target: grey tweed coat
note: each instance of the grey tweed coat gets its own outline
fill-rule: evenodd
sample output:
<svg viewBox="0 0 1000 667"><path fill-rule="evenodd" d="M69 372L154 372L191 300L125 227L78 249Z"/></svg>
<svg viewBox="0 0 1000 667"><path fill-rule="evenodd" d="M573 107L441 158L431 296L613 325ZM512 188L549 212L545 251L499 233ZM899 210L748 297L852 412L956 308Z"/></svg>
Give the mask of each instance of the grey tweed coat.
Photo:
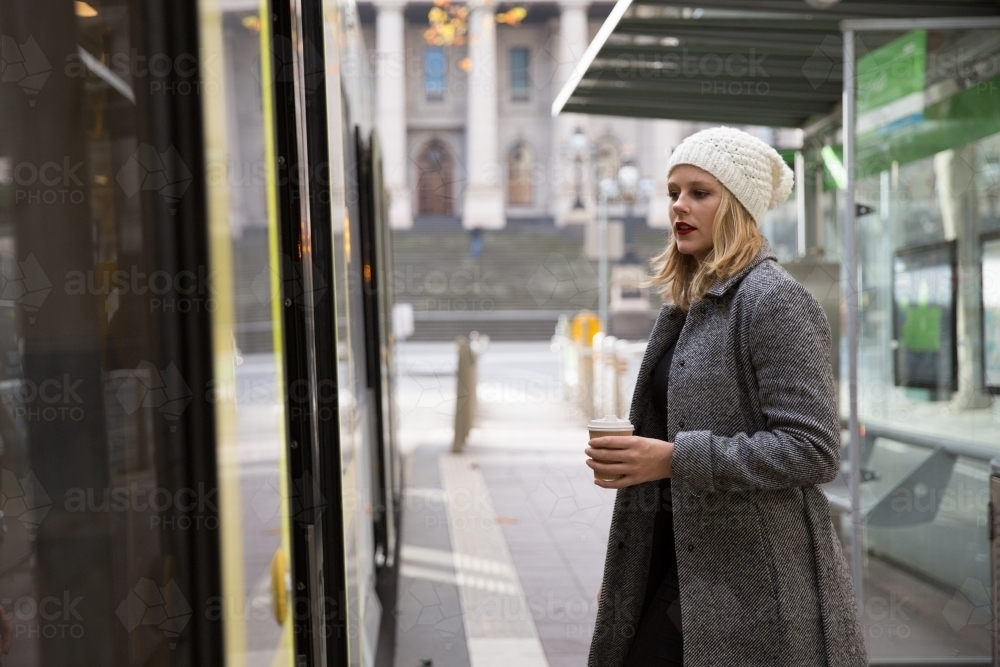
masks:
<svg viewBox="0 0 1000 667"><path fill-rule="evenodd" d="M767 243L747 267L727 279L717 281L686 314L676 306L664 305L656 322L638 376L630 416L638 435L674 442L672 501L686 667L752 666L863 667L868 663L845 558L830 521L828 501L816 485L834 479L840 467L840 439L830 355L831 335L826 317L815 298L778 265ZM646 482L617 491L603 578L603 587L588 663L589 667L621 667L636 629L644 597L658 494L658 482ZM658 420L651 401L652 373L667 347L677 341L670 371L666 425Z"/></svg>

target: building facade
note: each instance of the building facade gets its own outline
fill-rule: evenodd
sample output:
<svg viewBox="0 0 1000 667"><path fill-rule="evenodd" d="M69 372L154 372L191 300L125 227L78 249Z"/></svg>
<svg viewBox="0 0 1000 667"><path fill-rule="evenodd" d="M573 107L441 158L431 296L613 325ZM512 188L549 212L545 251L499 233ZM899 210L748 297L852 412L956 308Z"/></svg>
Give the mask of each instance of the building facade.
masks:
<svg viewBox="0 0 1000 667"><path fill-rule="evenodd" d="M494 17L508 6L470 5L466 43L435 45L424 35L429 26L428 13L434 5L384 0L360 6L362 28L376 74L376 102L393 228L410 229L415 219L449 217L461 220L464 228L500 229L511 220L537 221L562 227L594 219L596 182L615 175L626 161L638 167L642 186L629 213L653 226L668 227L665 164L673 147L696 127L690 123L568 114L552 118L550 105L611 10L613 4L570 0L558 3L528 1L520 4L528 13L518 25L506 25ZM609 213L614 217L626 214L626 205L613 195Z"/></svg>

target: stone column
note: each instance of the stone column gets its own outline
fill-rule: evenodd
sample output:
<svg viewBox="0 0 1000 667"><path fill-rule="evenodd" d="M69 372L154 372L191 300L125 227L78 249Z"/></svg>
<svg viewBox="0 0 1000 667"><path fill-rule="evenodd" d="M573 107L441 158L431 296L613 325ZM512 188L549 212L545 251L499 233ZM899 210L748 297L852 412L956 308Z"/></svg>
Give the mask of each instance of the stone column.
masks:
<svg viewBox="0 0 1000 667"><path fill-rule="evenodd" d="M959 280L967 281L969 285L977 285L981 282L980 243L977 237L980 227L973 211L978 203L972 183L976 169L982 168L982 157L977 146L971 144L964 147L938 152L933 159L937 197L942 215L942 225L945 239L956 241ZM982 356L983 337L981 305L977 289L959 289L956 302L957 366L958 389L951 396L951 407L956 410L981 409L989 407L993 400L984 387Z"/></svg>
<svg viewBox="0 0 1000 667"><path fill-rule="evenodd" d="M568 224L582 224L595 218L595 209L590 157L583 157L580 199L584 206L583 210L575 207L577 196L577 167L573 153L569 149L571 137L579 128L592 144L597 137L591 136L589 117L582 114L569 114L563 113L554 119L554 139L551 156L554 192L552 212L557 226L564 226ZM558 95L581 59L589 43L587 12L588 1L568 0L560 4L559 40L552 93L553 99Z"/></svg>
<svg viewBox="0 0 1000 667"><path fill-rule="evenodd" d="M466 139L466 168L467 178L462 223L465 228L501 229L506 225L504 199L501 187L503 169L498 159L498 87L495 10L488 0L473 9L469 17L469 56L471 67L468 76Z"/></svg>
<svg viewBox="0 0 1000 667"><path fill-rule="evenodd" d="M376 31L376 48L378 56L378 65L376 81L376 103L377 123L381 141L384 180L389 198L389 222L392 229L407 229L412 227L411 195L407 182L408 170L406 108L404 23L403 9L405 1L387 1L377 4Z"/></svg>
<svg viewBox="0 0 1000 667"><path fill-rule="evenodd" d="M651 170L650 177L655 179L655 188L648 206L647 223L650 228L670 228L669 214L671 202L667 188L667 167L672 150L687 136L693 132L692 124L686 122L665 120L656 122L653 128L654 155L650 166Z"/></svg>

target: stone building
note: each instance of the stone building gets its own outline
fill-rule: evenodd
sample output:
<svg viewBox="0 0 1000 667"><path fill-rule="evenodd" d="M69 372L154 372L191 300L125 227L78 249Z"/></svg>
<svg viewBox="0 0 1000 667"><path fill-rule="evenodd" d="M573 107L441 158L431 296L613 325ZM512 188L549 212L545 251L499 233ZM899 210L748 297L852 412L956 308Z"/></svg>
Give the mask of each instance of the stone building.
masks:
<svg viewBox="0 0 1000 667"><path fill-rule="evenodd" d="M385 177L391 199L391 219L394 229L411 228L414 219L451 217L467 228L500 229L512 220L535 221L561 227L594 219L594 183L604 176L615 176L625 160L637 165L643 187L631 212L636 219L647 219L650 226L667 226L664 165L673 146L693 129L690 123L575 115L551 116L551 104L614 5L576 0L519 3L528 13L518 26L497 23L493 17L508 5L471 5L467 45L435 46L425 39L431 5L394 0L359 4L363 31L376 73L377 120L383 142ZM624 204L612 200L608 214L619 217L626 213Z"/></svg>
<svg viewBox="0 0 1000 667"><path fill-rule="evenodd" d="M453 340L455 335L473 330L508 339L548 339L560 315L571 317L581 309L601 311L601 289L607 306L609 332L638 339L649 331L659 298L643 287L649 259L663 248L669 226L666 164L675 145L702 126L688 122L573 114L551 115L552 105L611 11L614 4L572 0L488 5L476 0L469 4L465 44L437 45L427 36L433 4L382 0L359 4L359 16L375 79L375 102L392 228L416 232L395 235L396 299L413 307L417 339ZM784 260L797 252L795 200L770 215L761 228ZM600 183L620 185L628 180L633 186L612 188L607 203L609 277L604 288L600 280L597 189ZM772 144L794 148L795 133L747 127ZM517 6L528 12L517 26L496 19ZM485 276L466 289L466 276ZM461 229L487 231L461 235Z"/></svg>

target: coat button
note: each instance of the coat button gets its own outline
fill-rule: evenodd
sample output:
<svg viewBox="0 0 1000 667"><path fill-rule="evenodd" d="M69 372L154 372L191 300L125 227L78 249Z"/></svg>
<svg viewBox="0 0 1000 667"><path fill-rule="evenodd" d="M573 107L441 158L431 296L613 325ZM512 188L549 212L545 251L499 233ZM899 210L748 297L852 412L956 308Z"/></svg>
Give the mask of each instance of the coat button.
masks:
<svg viewBox="0 0 1000 667"><path fill-rule="evenodd" d="M624 541L619 541L618 543L618 547L619 549L623 549L625 545Z"/></svg>
<svg viewBox="0 0 1000 667"><path fill-rule="evenodd" d="M679 428L683 429L685 426L685 422L683 421L679 421L678 424Z"/></svg>
<svg viewBox="0 0 1000 667"><path fill-rule="evenodd" d="M679 359L678 364L680 367L684 367L685 363L685 361L684 360L680 360Z"/></svg>
<svg viewBox="0 0 1000 667"><path fill-rule="evenodd" d="M695 547L694 546L693 544L689 544L687 548L689 552L693 552Z"/></svg>

